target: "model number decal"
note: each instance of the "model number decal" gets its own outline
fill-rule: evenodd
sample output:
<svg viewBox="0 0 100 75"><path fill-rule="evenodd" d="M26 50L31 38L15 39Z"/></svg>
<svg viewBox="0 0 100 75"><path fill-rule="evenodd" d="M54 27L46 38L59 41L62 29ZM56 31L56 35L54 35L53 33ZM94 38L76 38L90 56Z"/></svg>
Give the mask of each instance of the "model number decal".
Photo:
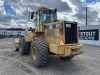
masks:
<svg viewBox="0 0 100 75"><path fill-rule="evenodd" d="M62 24L56 24L47 26L45 24L46 28L46 29L50 29L61 28L62 26Z"/></svg>

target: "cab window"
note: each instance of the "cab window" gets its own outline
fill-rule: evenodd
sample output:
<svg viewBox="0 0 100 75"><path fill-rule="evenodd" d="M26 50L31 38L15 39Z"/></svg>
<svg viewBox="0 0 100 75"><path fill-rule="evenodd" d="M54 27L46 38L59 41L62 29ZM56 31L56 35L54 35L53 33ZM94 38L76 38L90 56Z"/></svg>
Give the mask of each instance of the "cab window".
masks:
<svg viewBox="0 0 100 75"><path fill-rule="evenodd" d="M39 12L35 13L37 14L37 25L41 25L42 22L40 21L42 21L41 16L42 18L42 14L40 10Z"/></svg>
<svg viewBox="0 0 100 75"><path fill-rule="evenodd" d="M43 16L44 18L43 19L44 23L48 23L53 22L56 20L56 13L48 10L44 10L43 12Z"/></svg>

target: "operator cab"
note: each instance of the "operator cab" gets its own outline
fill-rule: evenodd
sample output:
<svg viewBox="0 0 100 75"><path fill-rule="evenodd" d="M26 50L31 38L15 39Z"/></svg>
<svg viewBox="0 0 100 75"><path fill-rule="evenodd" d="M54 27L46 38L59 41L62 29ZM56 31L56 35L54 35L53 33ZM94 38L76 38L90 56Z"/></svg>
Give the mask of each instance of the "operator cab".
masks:
<svg viewBox="0 0 100 75"><path fill-rule="evenodd" d="M35 12L33 12L35 11L31 12L31 19L35 18L34 19L35 23L35 32L43 32L44 30L44 25L48 24L49 23L56 22L57 20L57 14L56 16L57 12L57 9L51 9L43 7L40 8L40 9Z"/></svg>
<svg viewBox="0 0 100 75"><path fill-rule="evenodd" d="M56 16L57 12L57 9L50 9L43 7L41 8L35 12L33 11L31 14L31 19L35 18L36 20L36 25L42 25L44 23L49 23L57 21L57 14ZM34 16L35 15L37 16Z"/></svg>

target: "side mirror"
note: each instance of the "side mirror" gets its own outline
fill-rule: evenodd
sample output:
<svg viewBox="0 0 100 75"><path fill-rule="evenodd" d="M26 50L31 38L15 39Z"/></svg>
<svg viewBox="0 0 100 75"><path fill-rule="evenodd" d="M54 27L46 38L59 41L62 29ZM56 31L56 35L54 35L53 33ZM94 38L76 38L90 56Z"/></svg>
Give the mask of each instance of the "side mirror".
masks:
<svg viewBox="0 0 100 75"><path fill-rule="evenodd" d="M34 12L35 11L31 12L31 19L35 18L34 17Z"/></svg>
<svg viewBox="0 0 100 75"><path fill-rule="evenodd" d="M32 30L32 27L30 27L29 30Z"/></svg>
<svg viewBox="0 0 100 75"><path fill-rule="evenodd" d="M35 32L35 29L31 27L30 28L29 30L32 32Z"/></svg>
<svg viewBox="0 0 100 75"><path fill-rule="evenodd" d="M55 7L55 12L57 12L57 9Z"/></svg>

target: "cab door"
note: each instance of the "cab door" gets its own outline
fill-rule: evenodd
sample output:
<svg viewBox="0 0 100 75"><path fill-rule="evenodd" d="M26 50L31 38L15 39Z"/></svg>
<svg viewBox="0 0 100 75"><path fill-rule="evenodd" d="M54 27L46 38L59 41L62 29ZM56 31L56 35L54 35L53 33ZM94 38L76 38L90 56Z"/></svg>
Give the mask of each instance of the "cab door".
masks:
<svg viewBox="0 0 100 75"><path fill-rule="evenodd" d="M38 11L36 13L36 23L35 32L42 32L43 30L42 21L43 23L42 15L43 17L42 12L42 10Z"/></svg>

